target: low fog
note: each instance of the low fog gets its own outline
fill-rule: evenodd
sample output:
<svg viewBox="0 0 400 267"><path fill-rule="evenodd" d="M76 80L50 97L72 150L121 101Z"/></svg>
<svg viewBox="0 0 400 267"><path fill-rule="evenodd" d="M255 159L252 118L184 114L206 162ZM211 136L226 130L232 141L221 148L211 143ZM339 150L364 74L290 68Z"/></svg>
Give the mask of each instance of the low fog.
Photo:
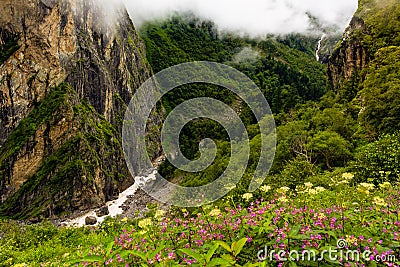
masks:
<svg viewBox="0 0 400 267"><path fill-rule="evenodd" d="M202 18L211 20L217 24L219 29L225 31L229 31L252 36L262 36L267 34L308 33L312 27L310 21L309 14L317 18L320 24L324 27L334 28L338 31L343 31L348 24L353 14L357 8L357 0L257 0L148 0L118 0L123 2L127 8L136 26L139 27L145 22L149 20L166 18L172 14L178 12L191 12Z"/></svg>

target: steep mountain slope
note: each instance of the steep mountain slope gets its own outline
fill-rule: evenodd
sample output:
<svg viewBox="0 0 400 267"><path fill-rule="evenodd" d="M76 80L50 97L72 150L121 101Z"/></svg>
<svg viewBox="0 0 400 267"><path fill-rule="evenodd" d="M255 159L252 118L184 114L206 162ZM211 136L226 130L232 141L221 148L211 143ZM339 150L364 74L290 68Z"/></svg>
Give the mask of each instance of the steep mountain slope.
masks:
<svg viewBox="0 0 400 267"><path fill-rule="evenodd" d="M337 48L329 60L328 75L332 85L339 94L339 98L343 101L352 101L358 108L358 119L370 137L375 137L379 134L398 131L400 124L400 119L398 107L398 101L400 92L398 75L400 70L399 64L400 34L400 0L392 0L379 1L375 0L359 0L359 7L343 37Z"/></svg>
<svg viewBox="0 0 400 267"><path fill-rule="evenodd" d="M125 166L120 143L120 131L125 108L136 88L150 76L151 70L145 57L144 46L141 42L126 11L122 8L115 8L116 19L105 19L104 10L93 1L72 0L68 1L49 0L11 1L0 2L0 37L1 41L0 92L0 176L2 209L4 214L25 216L50 215L78 209L84 209L102 204L130 185L133 181ZM157 124L160 118L155 115L149 125ZM70 85L57 86L63 82ZM155 148L153 157L159 152Z"/></svg>
<svg viewBox="0 0 400 267"><path fill-rule="evenodd" d="M118 194L120 188L124 188L131 185L132 179L127 171L120 147L119 134L111 124L103 116L99 115L85 99L81 99L78 95L70 86L64 84L52 89L48 96L24 119L10 135L0 151L2 156L0 169L5 179L1 180L2 196L5 200L1 209L4 213L26 217L42 215L47 217L67 211L91 208Z"/></svg>
<svg viewBox="0 0 400 267"><path fill-rule="evenodd" d="M213 22L200 20L193 15L173 17L167 21L149 23L142 28L141 35L145 42L149 60L155 72L183 62L208 60L223 63L236 68L248 75L260 88L269 102L274 113L290 110L300 103L304 103L309 100L318 100L326 91L325 81L326 77L326 67L315 60L314 51L318 43L318 38L312 36L292 35L276 37L270 36L264 39L258 39L242 38L230 33L220 33ZM167 105L177 106L182 99L188 98L184 92L166 95ZM214 96L216 90L208 90L208 94ZM185 90L186 94L190 94L190 90ZM225 101L226 93L221 99ZM192 93L189 98L196 97Z"/></svg>
<svg viewBox="0 0 400 267"><path fill-rule="evenodd" d="M336 49L329 61L328 75L333 84L334 88L341 86L344 82L357 75L360 70L368 66L368 63L375 58L375 54L382 48L392 46L398 46L400 43L400 23L399 14L400 16L399 0L387 0L383 1L371 0L359 0L359 6L343 36L342 41L338 44Z"/></svg>

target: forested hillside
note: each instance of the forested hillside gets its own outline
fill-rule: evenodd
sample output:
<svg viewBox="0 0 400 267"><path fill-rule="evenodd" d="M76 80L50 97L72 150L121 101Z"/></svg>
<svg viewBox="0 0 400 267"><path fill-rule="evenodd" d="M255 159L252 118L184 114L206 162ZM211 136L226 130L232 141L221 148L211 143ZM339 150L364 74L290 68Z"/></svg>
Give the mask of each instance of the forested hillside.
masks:
<svg viewBox="0 0 400 267"><path fill-rule="evenodd" d="M317 46L318 38L299 35L282 36L278 37L270 36L265 39L253 40L219 32L211 22L205 22L192 17L175 17L162 23L149 23L142 30L141 35L145 41L149 60L155 71L180 63L197 60L217 61L237 68L250 77L261 89L268 101L274 114L277 125L278 139L277 151L271 173L267 180L282 185L295 187L299 183L311 180L322 186L327 186L330 176L339 168L350 167L349 163L353 160L356 147L364 142L362 130L357 123L357 115L353 112L351 104L338 100L327 82L326 65L319 63L312 52ZM224 171L230 155L230 148L227 136L220 133L224 131L214 123L198 120L187 125L181 136L181 149L190 158L194 158L198 151L198 140L208 137L218 140L219 152L215 163L203 172L192 174L175 171L167 162L161 167L162 173L170 178L180 180L182 185L190 186L207 183L215 179ZM205 95L218 98L240 111L241 119L247 123L252 153L246 176L250 177L255 170L260 148L260 133L249 109L233 95L211 86L188 85L185 89L175 90L164 98L164 104L171 109L186 99Z"/></svg>

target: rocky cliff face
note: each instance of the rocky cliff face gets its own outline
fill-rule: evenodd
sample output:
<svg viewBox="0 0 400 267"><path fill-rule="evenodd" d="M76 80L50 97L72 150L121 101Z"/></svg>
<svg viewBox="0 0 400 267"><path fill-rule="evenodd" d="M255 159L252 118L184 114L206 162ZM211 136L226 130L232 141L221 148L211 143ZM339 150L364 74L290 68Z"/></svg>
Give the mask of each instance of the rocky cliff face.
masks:
<svg viewBox="0 0 400 267"><path fill-rule="evenodd" d="M123 8L115 9L115 18L107 20L103 9L92 1L74 0L5 0L0 3L0 133L0 177L2 210L4 214L25 217L42 215L49 216L65 212L97 206L112 198L130 185L133 181L126 168L120 142L122 121L126 107L135 91L152 73L145 57L144 48L127 13ZM159 124L160 116L154 115L149 126ZM154 157L160 151L153 150Z"/></svg>
<svg viewBox="0 0 400 267"><path fill-rule="evenodd" d="M368 32L362 19L356 16L354 16L351 21L349 26L343 36L343 38L329 59L328 64L328 78L332 83L334 90L341 86L344 81L348 80L357 72L366 67L370 59L370 55L366 47L362 44L361 40L353 36L354 31Z"/></svg>
<svg viewBox="0 0 400 267"><path fill-rule="evenodd" d="M2 65L0 70L1 84L1 120L0 131L3 133L0 138L0 144L15 127L32 109L39 102L43 100L50 87L65 81L69 82L81 97L87 98L97 111L111 121L115 121L123 110L123 103L127 103L135 89L145 80L149 77L150 69L145 59L144 48L135 32L131 21L127 13L122 9L114 11L119 13L115 21L104 21L103 10L92 1L83 1L31 0L29 1L2 1L0 5L0 24L2 36L12 35L18 38L19 49L12 54ZM8 40L2 40L3 44Z"/></svg>
<svg viewBox="0 0 400 267"><path fill-rule="evenodd" d="M392 46L398 46L400 43L400 0L359 0L358 10L356 12L337 47L329 59L328 66L328 77L335 90L342 87L346 81L353 79L358 81L358 83L362 83L364 74L360 72L367 68L369 64L376 56L380 49Z"/></svg>
<svg viewBox="0 0 400 267"><path fill-rule="evenodd" d="M343 40L329 60L328 75L333 86L338 93L339 98L353 104L353 111L363 129L363 134L372 140L376 140L382 133L398 133L400 122L398 109L399 105L399 75L400 65L398 64L400 57L400 0L359 0L359 7L343 37Z"/></svg>

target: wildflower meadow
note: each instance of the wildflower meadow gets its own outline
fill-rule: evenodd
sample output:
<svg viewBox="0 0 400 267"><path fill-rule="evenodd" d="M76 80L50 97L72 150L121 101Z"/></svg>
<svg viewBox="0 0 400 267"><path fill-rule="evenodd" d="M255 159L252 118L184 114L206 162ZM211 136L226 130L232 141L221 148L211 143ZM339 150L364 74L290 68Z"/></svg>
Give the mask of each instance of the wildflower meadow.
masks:
<svg viewBox="0 0 400 267"><path fill-rule="evenodd" d="M141 219L109 218L98 226L78 228L68 227L56 227L49 223L21 226L11 222L2 222L0 226L2 231L0 259L3 266L183 266L191 265L196 266L399 266L400 238L400 186L384 181L377 183L354 183L354 174L345 173L331 180L331 184L325 188L309 181L294 188L264 185L252 193L232 194L211 205L189 209L173 208L169 211L161 210L155 205L149 206L150 212Z"/></svg>
<svg viewBox="0 0 400 267"><path fill-rule="evenodd" d="M400 188L387 182L376 184L368 183L352 184L354 175L345 172L338 180L333 180L330 189L314 185L310 182L297 186L295 190L285 187L274 188L270 185L264 185L257 192L227 197L216 206L212 205L194 209L174 209L170 214L154 207L147 217L140 220L130 221L125 219L120 233L109 244L97 246L81 252L81 257L69 262L81 266L180 266L184 265L205 266L376 266L380 265L399 266L399 228Z"/></svg>

